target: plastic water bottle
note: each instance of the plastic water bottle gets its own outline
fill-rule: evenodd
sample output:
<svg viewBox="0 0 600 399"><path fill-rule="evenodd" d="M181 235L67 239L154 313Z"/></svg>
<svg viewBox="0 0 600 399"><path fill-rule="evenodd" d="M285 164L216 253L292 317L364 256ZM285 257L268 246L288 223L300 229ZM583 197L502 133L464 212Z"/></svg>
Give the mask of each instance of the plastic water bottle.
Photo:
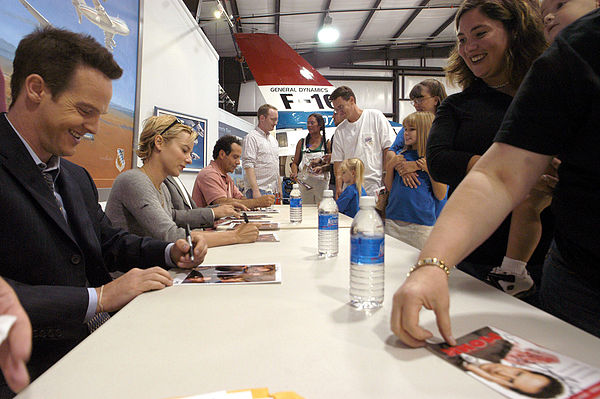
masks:
<svg viewBox="0 0 600 399"><path fill-rule="evenodd" d="M333 190L324 190L324 194L318 209L318 251L320 256L332 257L338 255L338 208L333 196Z"/></svg>
<svg viewBox="0 0 600 399"><path fill-rule="evenodd" d="M302 199L298 184L293 184L293 188L290 194L290 222L294 223L298 223L302 222Z"/></svg>
<svg viewBox="0 0 600 399"><path fill-rule="evenodd" d="M350 293L351 305L360 309L367 309L381 307L384 296L384 228L383 223L375 209L375 198L371 196L362 196L359 201L360 209L354 218L351 228L351 254L350 277Z"/></svg>

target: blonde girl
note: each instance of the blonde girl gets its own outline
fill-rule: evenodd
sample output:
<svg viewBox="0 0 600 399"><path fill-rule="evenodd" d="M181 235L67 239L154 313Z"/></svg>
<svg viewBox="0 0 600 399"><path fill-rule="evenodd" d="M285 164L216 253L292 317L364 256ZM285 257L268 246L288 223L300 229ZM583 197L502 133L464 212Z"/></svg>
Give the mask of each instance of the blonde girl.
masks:
<svg viewBox="0 0 600 399"><path fill-rule="evenodd" d="M444 199L447 190L447 186L432 179L429 175L425 155L427 140L434 116L431 112L416 112L409 115L403 120L405 145L394 158L390 160L386 166L386 174L384 182L390 193L386 210L386 218L385 229L386 233L419 249L423 246L436 220L436 203ZM417 176L420 184L416 188L412 188L404 184L401 175L397 172L402 169L403 163L415 161L418 167Z"/></svg>
<svg viewBox="0 0 600 399"><path fill-rule="evenodd" d="M347 186L337 199L338 210L343 213L353 218L358 211L359 207L359 197L367 194L363 186L364 180L364 164L360 159L356 158L345 159L341 164L340 168L342 175L342 180Z"/></svg>

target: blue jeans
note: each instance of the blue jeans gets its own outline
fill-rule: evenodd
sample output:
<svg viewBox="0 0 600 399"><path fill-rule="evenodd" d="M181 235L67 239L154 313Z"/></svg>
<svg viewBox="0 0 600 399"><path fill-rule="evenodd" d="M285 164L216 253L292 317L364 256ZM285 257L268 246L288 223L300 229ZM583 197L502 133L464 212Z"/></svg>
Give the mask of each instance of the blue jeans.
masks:
<svg viewBox="0 0 600 399"><path fill-rule="evenodd" d="M566 267L566 263L557 248L553 241L545 261L539 296L542 309L567 322L595 336L600 337L600 291L585 284L573 271Z"/></svg>

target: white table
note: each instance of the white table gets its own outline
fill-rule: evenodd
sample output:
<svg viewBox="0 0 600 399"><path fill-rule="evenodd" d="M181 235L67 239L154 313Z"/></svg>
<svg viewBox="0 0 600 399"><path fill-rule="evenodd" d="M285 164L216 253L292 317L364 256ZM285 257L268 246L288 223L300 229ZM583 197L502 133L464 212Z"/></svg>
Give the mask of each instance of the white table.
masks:
<svg viewBox="0 0 600 399"><path fill-rule="evenodd" d="M281 262L283 269L283 283L276 285L233 286L179 286L141 295L57 363L21 394L18 398L102 398L155 399L248 387L268 387L272 392L292 390L307 398L381 399L392 398L500 398L503 397L423 349L406 349L390 333L389 324L392 295L418 254L414 248L386 236L386 289L384 307L371 314L355 310L348 305L349 229L340 229L340 256L330 259L319 259L316 255L317 232L313 229L280 231L281 243L260 243L214 248L209 251L205 263ZM486 325L492 325L600 368L600 340L455 270L450 278L453 331L456 337ZM422 312L422 319L426 326L437 333L431 312Z"/></svg>
<svg viewBox="0 0 600 399"><path fill-rule="evenodd" d="M298 223L290 223L290 209L289 205L274 205L275 208L279 210L279 213L270 213L268 220L279 223L282 230L291 229L318 229L318 205L310 204L308 205L303 205L303 213L302 222ZM350 228L352 223L353 219L345 215L340 213L338 220L338 224L339 228Z"/></svg>

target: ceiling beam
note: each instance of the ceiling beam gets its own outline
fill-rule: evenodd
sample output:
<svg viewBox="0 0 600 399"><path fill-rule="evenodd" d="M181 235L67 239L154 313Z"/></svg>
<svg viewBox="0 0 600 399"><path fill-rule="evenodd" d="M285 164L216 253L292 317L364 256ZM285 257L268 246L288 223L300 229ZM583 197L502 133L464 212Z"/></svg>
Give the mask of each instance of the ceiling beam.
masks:
<svg viewBox="0 0 600 399"><path fill-rule="evenodd" d="M385 48L375 49L367 51L342 49L338 51L320 51L316 50L300 54L305 60L315 68L320 68L333 65L340 66L346 64L350 65L358 62L400 59L442 58L447 58L453 46L448 44L447 46L437 47L422 46L409 48Z"/></svg>
<svg viewBox="0 0 600 399"><path fill-rule="evenodd" d="M240 18L239 14L239 10L237 4L237 0L229 0L230 5L232 10L232 17L234 21L234 28L236 33L238 33L242 32L242 27Z"/></svg>
<svg viewBox="0 0 600 399"><path fill-rule="evenodd" d="M363 24L355 36L354 39L355 42L358 42L364 31L371 20L377 8L379 7L382 0L375 0L374 5L373 3L373 8L369 13Z"/></svg>
<svg viewBox="0 0 600 399"><path fill-rule="evenodd" d="M325 6L321 12L320 10L321 15L319 25L316 31L315 36L315 42L319 42L318 36L318 32L323 28L325 18L327 14L330 10L331 0L326 0L325 2Z"/></svg>
<svg viewBox="0 0 600 399"><path fill-rule="evenodd" d="M422 11L423 7L427 6L430 0L422 0L418 7L421 7L414 10L406 21L394 35L392 40L395 40L400 37L400 36L408 27L419 14Z"/></svg>
<svg viewBox="0 0 600 399"><path fill-rule="evenodd" d="M374 10L377 11L402 11L411 10L434 9L455 9L458 5L447 4L420 6L392 7L367 8L359 9L340 9L330 10L329 7L331 1L327 0L328 7L325 9L313 11L287 12L282 12L278 15L285 16L307 15L322 14L327 14L328 12L332 14L337 13L366 12ZM267 13L263 14L254 14L239 16L240 19L250 19L272 17L277 14L272 13Z"/></svg>
<svg viewBox="0 0 600 399"><path fill-rule="evenodd" d="M275 15L276 13L275 20L275 35L276 33L279 37L280 31L280 17L281 5L280 0L275 0Z"/></svg>
<svg viewBox="0 0 600 399"><path fill-rule="evenodd" d="M432 40L436 37L443 31L454 21L456 14L456 12L451 16L434 31L427 40Z"/></svg>

